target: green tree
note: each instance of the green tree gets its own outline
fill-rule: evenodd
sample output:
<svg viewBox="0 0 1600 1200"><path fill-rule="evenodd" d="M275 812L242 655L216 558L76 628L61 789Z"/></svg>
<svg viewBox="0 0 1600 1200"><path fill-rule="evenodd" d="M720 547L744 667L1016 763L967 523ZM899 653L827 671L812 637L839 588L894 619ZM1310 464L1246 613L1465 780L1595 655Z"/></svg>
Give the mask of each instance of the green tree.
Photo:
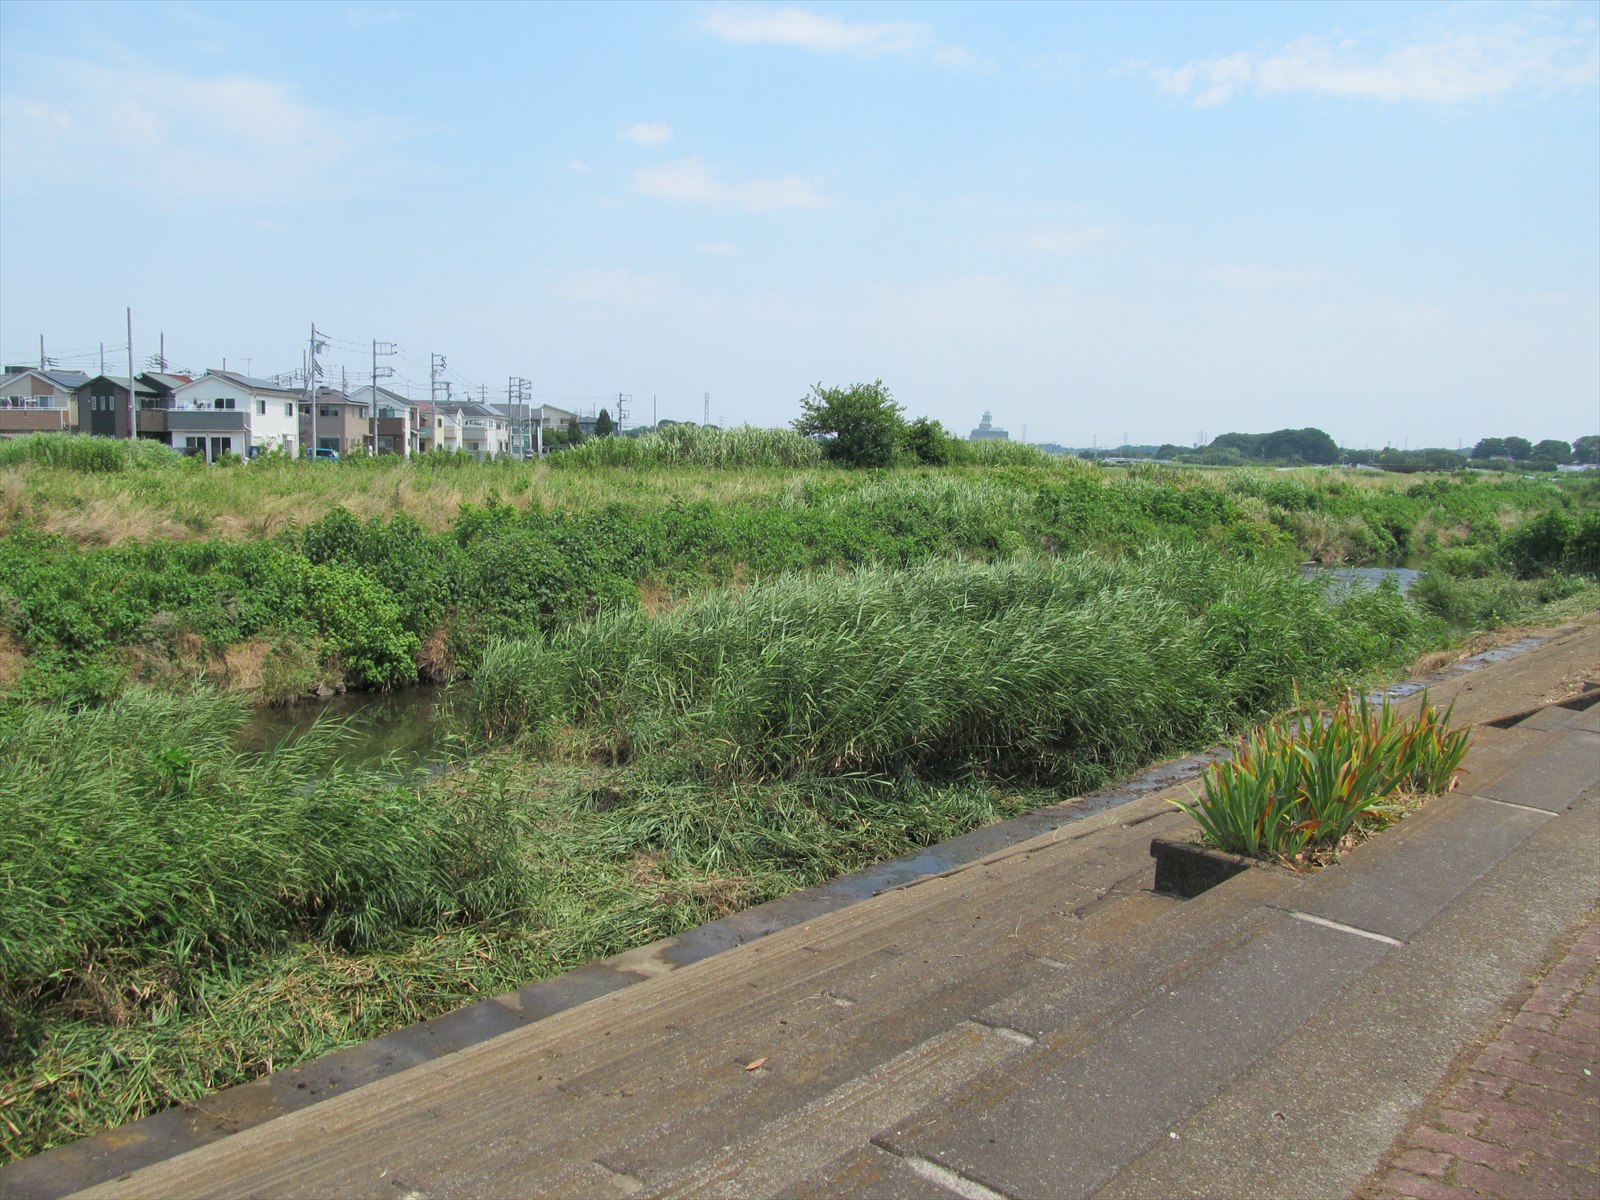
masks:
<svg viewBox="0 0 1600 1200"><path fill-rule="evenodd" d="M1514 460L1523 461L1531 459L1533 452L1533 445L1529 440L1519 437L1506 437L1504 441L1506 455Z"/></svg>
<svg viewBox="0 0 1600 1200"><path fill-rule="evenodd" d="M1471 453L1471 459L1479 461L1507 457L1506 438L1484 438L1477 443Z"/></svg>
<svg viewBox="0 0 1600 1200"><path fill-rule="evenodd" d="M1295 459L1312 464L1330 464L1338 461L1339 453L1338 446L1326 432L1313 426L1301 429L1284 429L1275 431L1264 436L1261 443L1262 456L1268 459L1286 460Z"/></svg>
<svg viewBox="0 0 1600 1200"><path fill-rule="evenodd" d="M1563 464L1571 461L1573 450L1572 444L1556 439L1543 439L1532 448L1531 458L1535 460Z"/></svg>
<svg viewBox="0 0 1600 1200"><path fill-rule="evenodd" d="M614 425L607 409L603 408L599 412L595 423L594 432L595 437L604 437L611 436L614 431Z"/></svg>
<svg viewBox="0 0 1600 1200"><path fill-rule="evenodd" d="M792 425L801 435L825 437L824 450L828 457L857 467L882 467L892 465L902 442L905 426L902 407L894 401L882 380L869 384L859 383L848 389L813 387L810 395L801 400L802 415Z"/></svg>
<svg viewBox="0 0 1600 1200"><path fill-rule="evenodd" d="M939 421L920 416L906 427L904 437L905 448L921 463L931 465L948 465L953 456L952 439L946 432Z"/></svg>
<svg viewBox="0 0 1600 1200"><path fill-rule="evenodd" d="M580 445L586 440L586 436L583 432L579 424L577 416L573 415L568 418L566 425L567 444L574 447Z"/></svg>
<svg viewBox="0 0 1600 1200"><path fill-rule="evenodd" d="M1600 463L1600 435L1588 435L1577 438L1572 444L1573 448L1573 461L1580 464L1591 464Z"/></svg>

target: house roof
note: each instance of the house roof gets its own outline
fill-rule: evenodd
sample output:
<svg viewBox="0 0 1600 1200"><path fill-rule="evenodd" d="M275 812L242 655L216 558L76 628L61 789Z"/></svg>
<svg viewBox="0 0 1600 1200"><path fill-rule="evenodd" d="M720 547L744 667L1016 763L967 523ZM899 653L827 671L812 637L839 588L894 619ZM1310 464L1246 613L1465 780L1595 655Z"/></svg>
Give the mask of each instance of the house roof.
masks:
<svg viewBox="0 0 1600 1200"><path fill-rule="evenodd" d="M376 390L379 402L386 401L408 407L419 407L423 402L413 400L399 395L379 385ZM373 385L369 383L356 389L350 394L354 395L373 391Z"/></svg>
<svg viewBox="0 0 1600 1200"><path fill-rule="evenodd" d="M136 392L148 395L161 395L163 387L170 392L170 387L146 374L142 373L135 376L136 384ZM91 377L83 386L84 389L89 389L97 382L103 379L126 392L128 388L128 377L119 375L102 374Z"/></svg>
<svg viewBox="0 0 1600 1200"><path fill-rule="evenodd" d="M476 401L456 402L438 405L438 411L446 413L478 417L486 417L498 419L505 419L505 414L492 407L484 405Z"/></svg>
<svg viewBox="0 0 1600 1200"><path fill-rule="evenodd" d="M299 397L304 395L304 389L283 385L271 380L255 378L235 372L212 369L208 369L201 378L212 376L223 379L254 392L268 392L281 395Z"/></svg>
<svg viewBox="0 0 1600 1200"><path fill-rule="evenodd" d="M88 383L91 377L84 372L31 368L25 368L7 373L2 382L8 382L26 375L33 375L44 379L62 390L75 391Z"/></svg>

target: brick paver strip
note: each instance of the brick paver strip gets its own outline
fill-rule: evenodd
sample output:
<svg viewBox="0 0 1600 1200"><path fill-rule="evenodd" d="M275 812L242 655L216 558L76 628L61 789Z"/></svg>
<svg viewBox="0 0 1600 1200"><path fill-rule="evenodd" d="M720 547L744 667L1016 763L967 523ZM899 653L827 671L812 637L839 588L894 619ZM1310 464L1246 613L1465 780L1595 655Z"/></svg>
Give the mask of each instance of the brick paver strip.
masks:
<svg viewBox="0 0 1600 1200"><path fill-rule="evenodd" d="M1446 1197L1474 1200L1600 1200L1600 1020L1600 914L1596 914L1565 951L1558 951L1520 1009L1430 1097L1380 1165L1356 1193L1363 1200Z"/></svg>

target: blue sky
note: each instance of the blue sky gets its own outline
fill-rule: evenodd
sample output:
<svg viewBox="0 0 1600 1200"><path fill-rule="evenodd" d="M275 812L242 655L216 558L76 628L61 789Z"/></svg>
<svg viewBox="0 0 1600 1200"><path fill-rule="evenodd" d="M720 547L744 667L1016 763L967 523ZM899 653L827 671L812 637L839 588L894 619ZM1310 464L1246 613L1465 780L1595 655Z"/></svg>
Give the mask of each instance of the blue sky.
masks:
<svg viewBox="0 0 1600 1200"><path fill-rule="evenodd" d="M1509 433L1569 440L1600 425L1600 4L320 4L43 3L0 1L0 351L7 363L36 360L39 336L62 365L98 369L98 344L121 348L128 305L141 360L163 332L172 364L274 373L299 368L311 322L332 335L326 369L364 383L371 338L398 343L398 384L426 395L430 353L444 353L457 395L527 376L535 396L583 407L629 392L633 418L699 419L707 391L714 422L787 423L808 387L882 378L907 409L965 433L987 408L1013 435L1074 445L1168 441L1313 423L1348 445L1449 445Z"/></svg>

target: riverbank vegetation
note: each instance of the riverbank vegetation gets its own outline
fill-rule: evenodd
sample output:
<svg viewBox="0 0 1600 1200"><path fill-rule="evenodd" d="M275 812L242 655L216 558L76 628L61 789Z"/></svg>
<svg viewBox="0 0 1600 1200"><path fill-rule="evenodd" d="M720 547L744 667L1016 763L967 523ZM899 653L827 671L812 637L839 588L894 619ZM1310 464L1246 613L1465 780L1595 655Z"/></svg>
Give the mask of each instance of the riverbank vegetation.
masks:
<svg viewBox="0 0 1600 1200"><path fill-rule="evenodd" d="M719 462L768 461L784 446L816 444L788 433L695 430L679 439L592 440L558 470L440 456L440 462L260 463L223 469L128 462L115 471L32 459L8 469L0 511L1 694L81 703L101 701L126 684L183 685L197 677L273 704L339 688L388 688L471 675L489 639L545 632L608 607L659 609L708 588L800 571L850 569L869 562L900 566L948 556L974 561L1124 549L1160 541L1268 563L1434 565L1416 594L1432 613L1461 628L1521 619L1534 606L1572 594L1600 560L1600 483L1446 477L1404 483L1334 472L1109 470L1063 459L1032 466L974 466L859 472L823 466L609 466L595 447L622 446Z"/></svg>
<svg viewBox="0 0 1600 1200"><path fill-rule="evenodd" d="M1594 607L1600 486L1525 479L1105 468L999 450L960 465L852 471L816 459L806 439L697 431L622 451L580 448L555 468L454 458L204 466L131 447L57 454L54 442L0 451L0 881L0 1154L9 1159L112 1125L1090 788L1153 759L1206 745L1353 678L1395 670L1466 628L1519 617L1550 601ZM454 679L470 696L457 761L436 775L343 764L334 722L260 755L236 749L249 706L339 687L398 688L420 679ZM1332 592L1295 569L1304 561L1424 566L1410 601L1396 589Z"/></svg>

